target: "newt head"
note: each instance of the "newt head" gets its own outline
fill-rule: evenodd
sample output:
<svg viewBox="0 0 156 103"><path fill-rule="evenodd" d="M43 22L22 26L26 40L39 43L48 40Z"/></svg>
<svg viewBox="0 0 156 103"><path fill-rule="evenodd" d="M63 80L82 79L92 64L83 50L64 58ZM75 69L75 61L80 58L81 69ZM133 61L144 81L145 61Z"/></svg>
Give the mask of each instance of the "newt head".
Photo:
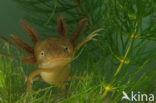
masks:
<svg viewBox="0 0 156 103"><path fill-rule="evenodd" d="M64 20L62 16L60 16L60 18L58 20L58 24L57 31L60 36L59 38L52 38L54 37L48 38L46 39L41 42L38 42L35 47L34 50L34 52L35 56L40 68L51 68L55 66L64 66L70 63L73 59L75 52L75 43L74 43L78 37L78 36L80 32L83 28L83 25L86 24L87 19L86 18L81 20L78 25L74 32L73 33L69 38L67 37L66 36L66 26Z"/></svg>
<svg viewBox="0 0 156 103"><path fill-rule="evenodd" d="M63 66L71 62L74 56L73 46L69 40L70 39L64 38L60 37L62 38L48 38L44 40L43 41L36 44L34 51L36 59L38 62L40 68L51 68L55 66Z"/></svg>

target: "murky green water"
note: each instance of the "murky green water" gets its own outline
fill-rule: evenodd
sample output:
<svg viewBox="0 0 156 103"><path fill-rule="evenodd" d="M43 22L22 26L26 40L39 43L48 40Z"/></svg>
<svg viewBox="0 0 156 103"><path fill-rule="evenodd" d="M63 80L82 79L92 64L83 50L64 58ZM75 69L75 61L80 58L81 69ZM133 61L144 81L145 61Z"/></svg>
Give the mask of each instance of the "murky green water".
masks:
<svg viewBox="0 0 156 103"><path fill-rule="evenodd" d="M19 21L22 17L23 19L24 12L19 6L16 2L14 2L11 0L0 0L0 35L2 35L6 37L7 37L12 33L19 35L19 34L23 33L23 31L20 26L19 23Z"/></svg>

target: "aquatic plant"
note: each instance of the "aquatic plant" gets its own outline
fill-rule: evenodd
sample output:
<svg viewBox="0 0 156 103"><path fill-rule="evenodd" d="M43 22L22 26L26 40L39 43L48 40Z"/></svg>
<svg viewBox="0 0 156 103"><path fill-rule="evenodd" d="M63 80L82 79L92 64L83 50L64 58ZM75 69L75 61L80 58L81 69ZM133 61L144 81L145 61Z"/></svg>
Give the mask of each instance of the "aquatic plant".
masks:
<svg viewBox="0 0 156 103"><path fill-rule="evenodd" d="M34 103L38 102L43 103L57 102L66 103L74 103L78 102L83 103L97 103L106 102L115 103L120 102L123 96L123 90L130 96L131 91L138 93L138 91L144 94L156 94L156 67L155 63L156 61L156 47L155 43L156 39L156 0L14 0L17 2L28 12L24 19L26 20L34 25L42 39L49 36L56 36L56 30L57 18L62 14L68 25L68 33L72 32L73 28L75 27L77 22L84 17L88 18L88 25L84 32L81 36L80 40L81 39L93 31L99 28L104 28L104 30L100 32L95 41L92 41L86 44L86 46L80 50L80 55L72 64L72 70L71 74L74 76L84 77L77 80L73 79L69 84L68 94L66 98L63 97L58 89L52 85L44 84L46 83L40 82L34 83L34 93L27 95L25 92L26 84L24 74L26 75L35 70L37 68L32 65L21 64L19 58L26 55L20 51L16 52L17 48L4 49L16 56L17 60L11 60L4 57L0 57L0 74L1 80L0 89L0 99L3 103L12 102L22 103L25 102ZM127 100L122 100L125 102L130 102Z"/></svg>

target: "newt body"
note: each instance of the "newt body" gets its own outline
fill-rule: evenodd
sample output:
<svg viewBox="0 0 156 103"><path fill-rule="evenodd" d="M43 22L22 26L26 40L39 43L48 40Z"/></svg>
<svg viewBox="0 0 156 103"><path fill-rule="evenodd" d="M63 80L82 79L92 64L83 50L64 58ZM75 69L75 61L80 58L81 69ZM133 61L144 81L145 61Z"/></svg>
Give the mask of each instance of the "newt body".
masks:
<svg viewBox="0 0 156 103"><path fill-rule="evenodd" d="M68 80L70 72L70 62L72 61L74 54L72 45L68 39L64 38L48 38L43 41L39 43L35 46L35 55L37 59L39 66L39 68L46 69L52 69L52 71L50 72L41 72L40 74L42 78L45 82L47 82L51 84L62 84L66 82Z"/></svg>
<svg viewBox="0 0 156 103"><path fill-rule="evenodd" d="M91 40L98 34L95 33L99 31L102 29L95 31L89 35L79 43L77 44L76 45L76 41L78 38L86 23L87 23L87 19L85 18L81 20L80 21L77 26L73 32L70 37L66 37L66 27L64 22L63 17L60 17L58 21L58 26L57 31L60 36L59 38L55 38L51 37L46 39L42 41L40 41L40 39L38 35L35 31L35 30L30 27L29 25L22 21L20 22L22 26L31 39L34 45L33 47L29 45L21 39L18 37L12 34L11 37L14 42L23 49L29 54L29 56L22 59L23 62L28 63L33 63L34 65L38 64L38 70L37 68L34 72L30 73L27 79L27 92L30 92L32 87L31 84L34 79L35 81L34 77L40 73L42 80L50 84L58 85L63 84L69 80L70 80L70 68L71 70L70 64L73 60L74 59L74 55L76 52L82 45ZM67 89L63 86L62 89L64 91Z"/></svg>

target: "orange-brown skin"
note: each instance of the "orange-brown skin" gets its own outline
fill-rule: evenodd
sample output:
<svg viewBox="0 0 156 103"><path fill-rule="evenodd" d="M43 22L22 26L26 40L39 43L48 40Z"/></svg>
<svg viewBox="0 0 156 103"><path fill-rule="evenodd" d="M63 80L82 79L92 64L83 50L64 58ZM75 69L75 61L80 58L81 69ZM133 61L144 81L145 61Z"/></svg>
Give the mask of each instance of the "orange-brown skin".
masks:
<svg viewBox="0 0 156 103"><path fill-rule="evenodd" d="M22 21L21 20L21 24L29 36L32 40L34 44L34 47L30 46L22 40L16 36L15 35L11 35L12 40L18 45L26 51L29 55L29 56L22 59L22 61L28 63L30 62L34 64L34 66L37 62L38 66L38 69L31 73L30 74L27 79L27 92L30 92L31 90L31 84L34 79L35 76L39 74L41 75L42 80L50 84L59 85L66 83L70 78L70 62L73 60L75 52L85 43L90 40L95 36L96 36L95 33L92 33L92 34L88 36L78 44L75 44L75 42L83 29L83 28L87 21L87 19L85 18L80 21L70 37L68 39L66 36L66 29L63 17L60 17L58 21L58 26L57 31L60 36L61 37L56 38L50 37L52 38L48 38L42 41L40 41L39 37L36 33L29 25ZM63 86L62 89L64 91L66 90L65 86Z"/></svg>
<svg viewBox="0 0 156 103"><path fill-rule="evenodd" d="M49 73L45 72L40 73L43 80L51 84L62 84L67 81L68 77L69 77L70 69L70 62L72 61L74 54L73 47L69 40L70 39L62 38L48 38L43 41L39 43L35 46L35 56L38 62L39 66L39 68L46 69L51 69L53 70Z"/></svg>

